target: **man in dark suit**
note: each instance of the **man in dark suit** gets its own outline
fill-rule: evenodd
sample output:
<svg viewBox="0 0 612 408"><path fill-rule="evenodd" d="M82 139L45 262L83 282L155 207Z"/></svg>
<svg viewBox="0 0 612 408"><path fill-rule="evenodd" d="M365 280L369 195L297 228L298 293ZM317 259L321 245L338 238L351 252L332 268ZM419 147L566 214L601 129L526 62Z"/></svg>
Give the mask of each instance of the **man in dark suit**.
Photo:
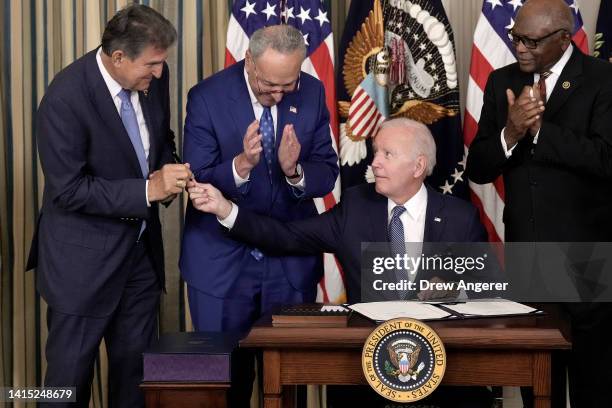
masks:
<svg viewBox="0 0 612 408"><path fill-rule="evenodd" d="M612 66L582 53L570 40L574 26L573 15L563 0L530 0L521 9L509 34L516 51L518 62L492 72L487 82L477 136L470 147L467 168L468 178L477 183L488 183L503 175L505 194L504 224L506 241L541 242L611 241L612 235L612 120ZM606 304L574 304L567 307L571 317L573 346L570 368L570 395L573 407L612 406L612 398L602 390L612 389L612 348L602 336L612 321L610 307ZM541 275L541 267L533 270L533 286L538 288L555 277ZM598 364L590 364L596 349ZM525 272L530 272L536 263L532 263Z"/></svg>
<svg viewBox="0 0 612 408"><path fill-rule="evenodd" d="M158 217L158 202L168 202L183 189L191 175L188 166L174 163L174 133L170 130L167 53L176 39L176 31L169 21L148 6L132 5L120 11L108 22L103 35L101 47L88 53L61 71L50 84L37 113L37 139L45 183L43 203L30 256L29 268L37 267L37 289L48 305L47 313L48 337L46 347L47 368L44 386L76 387L77 406L88 407L94 362L101 340L105 340L109 361L109 403L116 407L144 407L144 399L138 387L142 377L142 353L154 338L159 297L164 284L164 264L160 221Z"/></svg>
<svg viewBox="0 0 612 408"><path fill-rule="evenodd" d="M322 197L333 189L338 174L337 157L332 146L324 90L322 82L299 70L307 53L302 34L295 28L285 24L261 29L252 34L245 59L201 82L189 91L185 129L184 157L191 164L196 181L212 183L241 206L284 222L306 218L317 214L313 198ZM214 216L197 211L189 204L187 208L180 263L181 273L187 283L191 316L196 329L210 331L248 331L254 321L275 304L301 303L314 301L322 270L321 256L274 256L262 253L257 244L247 245L230 238L220 229ZM234 360L241 366L232 372L246 378L234 380L229 402L234 406L248 405L254 372L244 368L251 366L246 355Z"/></svg>
<svg viewBox="0 0 612 408"><path fill-rule="evenodd" d="M345 273L348 302L361 302L361 243L366 242L388 242L391 225L398 221L402 226L403 242L478 242L486 240L486 233L473 206L465 201L441 194L423 184L424 178L433 171L436 155L435 142L426 125L407 119L393 119L382 124L373 142L374 154L372 167L376 183L352 187L344 192L341 202L328 212L307 219L284 223L252 212L229 201L212 185L193 182L189 184L190 199L196 209L214 214L220 223L228 228L230 237L259 245L267 253L287 252L301 254L336 253ZM490 396L483 388L463 389L459 388L436 394L434 402L451 403L453 407L481 407L491 407ZM348 396L356 396L355 401L365 406L379 399L371 390L355 389L347 393L336 388L330 391L338 396L329 398L349 404Z"/></svg>

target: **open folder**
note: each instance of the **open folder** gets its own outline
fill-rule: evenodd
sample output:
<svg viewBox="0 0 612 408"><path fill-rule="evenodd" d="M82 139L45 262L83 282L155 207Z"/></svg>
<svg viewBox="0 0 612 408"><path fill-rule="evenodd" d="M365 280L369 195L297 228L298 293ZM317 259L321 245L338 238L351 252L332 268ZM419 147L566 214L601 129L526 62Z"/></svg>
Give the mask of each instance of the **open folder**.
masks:
<svg viewBox="0 0 612 408"><path fill-rule="evenodd" d="M429 302L407 301L394 301L359 303L347 306L352 310L372 320L380 322L402 317L420 320L432 320L455 319L482 317L517 316L539 314L544 312L523 304L503 299L479 299L462 302Z"/></svg>

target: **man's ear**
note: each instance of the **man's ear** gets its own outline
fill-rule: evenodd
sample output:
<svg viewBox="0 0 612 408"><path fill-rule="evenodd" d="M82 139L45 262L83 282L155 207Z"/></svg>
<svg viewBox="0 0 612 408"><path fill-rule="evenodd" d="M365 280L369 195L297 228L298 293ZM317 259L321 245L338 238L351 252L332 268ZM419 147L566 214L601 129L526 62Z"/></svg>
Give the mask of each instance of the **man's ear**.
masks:
<svg viewBox="0 0 612 408"><path fill-rule="evenodd" d="M111 60L112 64L116 67L119 67L124 61L127 58L125 53L121 50L116 50L112 52L111 56Z"/></svg>
<svg viewBox="0 0 612 408"><path fill-rule="evenodd" d="M415 178L419 178L423 177L426 173L427 167L427 158L423 155L418 155L415 161L415 167L414 176Z"/></svg>
<svg viewBox="0 0 612 408"><path fill-rule="evenodd" d="M563 32L562 43L562 50L564 51L568 50L567 49L571 43L571 35L567 32Z"/></svg>

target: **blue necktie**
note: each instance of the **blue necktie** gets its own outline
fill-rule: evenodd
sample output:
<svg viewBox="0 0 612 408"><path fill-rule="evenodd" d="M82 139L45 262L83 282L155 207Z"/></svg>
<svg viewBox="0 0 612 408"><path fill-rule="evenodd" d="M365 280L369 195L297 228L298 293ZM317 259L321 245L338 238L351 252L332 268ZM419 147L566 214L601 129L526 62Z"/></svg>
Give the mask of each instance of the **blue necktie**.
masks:
<svg viewBox="0 0 612 408"><path fill-rule="evenodd" d="M120 113L121 119L128 134L136 153L143 176L146 180L148 176L148 164L140 133L135 111L130 99L131 97L131 90L123 89L118 95L121 101ZM146 227L146 221L143 220L138 238L139 238Z"/></svg>
<svg viewBox="0 0 612 408"><path fill-rule="evenodd" d="M148 164L140 133L135 111L130 99L131 97L131 90L123 89L118 95L121 100L120 116L134 148L141 168L142 174L145 179L148 177Z"/></svg>
<svg viewBox="0 0 612 408"><path fill-rule="evenodd" d="M272 171L273 167L275 143L274 136L274 125L271 113L270 107L264 106L263 108L263 112L260 119L260 131L262 135L262 144L264 156L268 169L268 173L270 177L270 180L272 180Z"/></svg>
<svg viewBox="0 0 612 408"><path fill-rule="evenodd" d="M399 255L403 256L406 252L405 245L404 227L400 217L406 210L406 207L397 205L393 209L391 219L389 225L389 239L391 246L392 256ZM396 269L395 274L398 283L401 279L406 279L406 273L402 270ZM401 299L405 299L408 291L400 291L399 295Z"/></svg>

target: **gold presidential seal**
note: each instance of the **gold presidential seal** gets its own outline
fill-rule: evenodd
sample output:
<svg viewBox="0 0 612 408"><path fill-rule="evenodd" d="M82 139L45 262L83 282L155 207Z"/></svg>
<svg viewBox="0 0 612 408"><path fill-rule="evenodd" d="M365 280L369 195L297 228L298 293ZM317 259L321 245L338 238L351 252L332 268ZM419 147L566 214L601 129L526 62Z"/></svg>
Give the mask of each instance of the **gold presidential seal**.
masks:
<svg viewBox="0 0 612 408"><path fill-rule="evenodd" d="M444 346L440 338L432 328L417 320L405 318L398 318L386 322L380 325L370 334L365 343L362 354L362 368L367 381L376 392L387 399L397 402L413 402L421 400L431 394L440 384L446 368L446 355Z"/></svg>

